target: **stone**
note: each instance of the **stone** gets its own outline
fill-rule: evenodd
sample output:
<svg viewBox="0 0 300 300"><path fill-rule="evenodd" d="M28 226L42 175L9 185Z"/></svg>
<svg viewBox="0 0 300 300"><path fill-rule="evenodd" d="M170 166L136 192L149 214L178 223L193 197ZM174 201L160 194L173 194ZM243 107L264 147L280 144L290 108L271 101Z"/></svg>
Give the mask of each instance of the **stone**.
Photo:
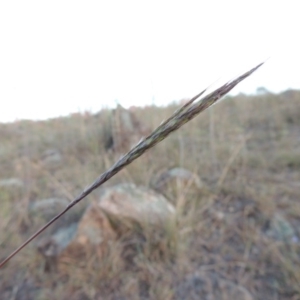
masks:
<svg viewBox="0 0 300 300"><path fill-rule="evenodd" d="M220 289L219 296L223 297L223 299L232 299L249 300L253 300L253 297L247 289L240 285L238 285L234 283L227 280L219 280L219 285Z"/></svg>
<svg viewBox="0 0 300 300"><path fill-rule="evenodd" d="M59 214L68 206L69 202L66 198L56 198L52 197L54 198L49 198L33 201L29 203L27 208L28 214L28 219L26 220L30 222L28 225L37 230L47 222ZM43 236L48 238L57 232L62 228L68 227L70 224L79 222L83 215L86 207L86 206L81 204L72 208L68 213L64 214L51 225L48 229Z"/></svg>
<svg viewBox="0 0 300 300"><path fill-rule="evenodd" d="M162 195L152 190L142 187L138 187L133 184L120 184L102 190L99 200L89 205L79 221L71 223L63 223L63 226L59 227L48 236L43 238L39 241L37 246L38 250L46 260L45 265L45 271L51 270L58 265L61 271L63 265L70 264L83 263L88 253L96 254L100 260L105 258L116 241L130 229L135 234L137 229L155 229L155 233L161 232L165 232L166 226L175 220L175 209ZM36 210L52 205L57 201L47 199L39 204L37 203L31 206ZM146 231L138 232L144 234Z"/></svg>
<svg viewBox="0 0 300 300"><path fill-rule="evenodd" d="M51 218L53 217L62 211L69 203L69 201L65 199L57 198L46 198L48 199L44 199L36 201L30 203L28 208L30 213L32 214L36 214L44 218Z"/></svg>
<svg viewBox="0 0 300 300"><path fill-rule="evenodd" d="M4 179L0 180L0 187L13 188L20 188L24 187L24 185L23 181L17 178L7 178L9 179Z"/></svg>
<svg viewBox="0 0 300 300"><path fill-rule="evenodd" d="M103 212L95 202L88 207L79 224L75 240L80 244L84 245L86 244L99 245L108 241L109 240L116 240L116 234L111 225L108 219Z"/></svg>
<svg viewBox="0 0 300 300"><path fill-rule="evenodd" d="M151 132L150 129L143 125L132 111L124 109L121 105L118 105L116 109L113 111L111 121L111 144L113 151L118 152L116 153L122 152L120 153L126 152L134 146L140 141L142 137L147 136Z"/></svg>
<svg viewBox="0 0 300 300"><path fill-rule="evenodd" d="M53 165L60 164L62 160L62 156L60 152L56 149L49 149L45 151L44 151L42 155L42 163L46 165Z"/></svg>
<svg viewBox="0 0 300 300"><path fill-rule="evenodd" d="M283 215L276 213L273 217L270 222L270 225L266 232L267 236L268 236L276 240L281 241L292 243L299 243L299 239L292 225L285 219Z"/></svg>
<svg viewBox="0 0 300 300"><path fill-rule="evenodd" d="M73 223L68 226L64 227L63 227L56 231L50 238L44 239L38 242L38 250L46 257L58 257L64 249L66 249L74 239L77 229L78 225L77 223Z"/></svg>
<svg viewBox="0 0 300 300"><path fill-rule="evenodd" d="M116 235L105 215L97 205L93 203L86 210L79 222L75 222L69 225L59 228L50 236L39 241L37 246L38 250L45 258L45 271L49 271L59 266L75 263L85 259L87 254L86 248L94 249L101 258L107 254L110 242L116 239Z"/></svg>
<svg viewBox="0 0 300 300"><path fill-rule="evenodd" d="M199 176L186 169L182 168L171 168L173 169L166 170L161 172L152 179L150 184L152 188L164 194L168 194L168 190L172 188L183 189L187 187L191 188L195 188L202 191L207 190L205 186L199 177Z"/></svg>
<svg viewBox="0 0 300 300"><path fill-rule="evenodd" d="M100 196L99 202L99 206L111 220L123 224L125 223L129 226L137 224L143 226L157 226L162 227L169 222L173 222L175 217L175 208L164 196L150 189L132 184L120 184L103 190Z"/></svg>
<svg viewBox="0 0 300 300"><path fill-rule="evenodd" d="M162 172L154 179L152 184L156 189L160 189L171 181L175 180L180 181L185 185L190 181L193 183L200 189L204 186L201 180L197 175L186 169L182 168L171 168L173 169L166 170Z"/></svg>
<svg viewBox="0 0 300 300"><path fill-rule="evenodd" d="M175 299L201 299L205 300L216 299L229 299L250 300L254 299L250 292L244 287L228 280L222 279L220 275L214 272L196 272L193 274L189 275L182 281L177 284L175 292L176 296Z"/></svg>

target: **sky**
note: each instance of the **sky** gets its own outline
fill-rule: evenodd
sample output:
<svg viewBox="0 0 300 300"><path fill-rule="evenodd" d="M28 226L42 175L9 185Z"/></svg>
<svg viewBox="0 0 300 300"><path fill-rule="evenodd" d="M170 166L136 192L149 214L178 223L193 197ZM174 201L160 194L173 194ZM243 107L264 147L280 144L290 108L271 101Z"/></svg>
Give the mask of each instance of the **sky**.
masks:
<svg viewBox="0 0 300 300"><path fill-rule="evenodd" d="M125 107L150 104L165 105L173 101L191 97L217 80L222 82L240 74L269 58L264 66L234 89L233 93L254 93L258 87L264 87L273 92L278 92L291 88L300 89L300 48L298 44L300 23L298 5L298 1L239 0L181 1L156 0L148 1L78 1L74 0L28 1L2 0L0 6L0 122L8 122L21 119L43 119L65 115L73 112L98 111L103 107L114 107L118 102Z"/></svg>

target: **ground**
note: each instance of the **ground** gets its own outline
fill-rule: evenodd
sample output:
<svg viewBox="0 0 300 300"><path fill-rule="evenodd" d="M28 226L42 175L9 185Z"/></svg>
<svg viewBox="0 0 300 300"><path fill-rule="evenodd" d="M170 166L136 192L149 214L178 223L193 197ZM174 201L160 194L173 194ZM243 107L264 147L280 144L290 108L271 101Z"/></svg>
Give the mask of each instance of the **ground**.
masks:
<svg viewBox="0 0 300 300"><path fill-rule="evenodd" d="M73 261L61 269L49 271L45 270L44 258L39 254L33 242L9 262L0 272L0 289L1 299L27 300L32 299L260 299L300 299L300 95L299 91L288 91L278 95L267 93L262 95L227 97L176 132L106 183L103 187L122 182L132 182L138 185L150 186L151 179L163 169L174 167L186 168L199 176L205 185L205 190L194 187L178 188L174 185L167 193L168 198L176 207L178 215L177 224L168 235L151 240L143 239L141 248L137 249L136 237L128 236L122 238L113 246L109 255L104 259L91 252L79 261ZM40 199L55 197L71 200L99 175L112 165L119 155L106 150L104 141L108 128L104 111L96 116L90 114L78 115L41 122L21 121L10 124L0 124L0 179L17 178L24 182L24 187L0 187L0 260L4 258L39 227L43 222L33 221L28 212L29 204ZM154 129L177 108L175 104L165 108L151 107L135 110L136 115L150 128ZM77 206L70 215L76 215L98 196L94 193ZM61 159L45 161L44 154L50 150L60 154Z"/></svg>

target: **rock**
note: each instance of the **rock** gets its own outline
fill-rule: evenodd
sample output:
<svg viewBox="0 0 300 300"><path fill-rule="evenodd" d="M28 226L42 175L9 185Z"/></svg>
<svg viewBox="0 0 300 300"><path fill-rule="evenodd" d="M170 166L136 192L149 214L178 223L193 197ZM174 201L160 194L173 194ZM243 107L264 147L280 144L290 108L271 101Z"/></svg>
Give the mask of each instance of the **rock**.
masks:
<svg viewBox="0 0 300 300"><path fill-rule="evenodd" d="M38 250L46 257L58 257L64 249L66 249L74 239L77 229L78 225L77 223L73 223L66 227L61 228L54 233L51 237L46 239L42 239L38 244Z"/></svg>
<svg viewBox="0 0 300 300"><path fill-rule="evenodd" d="M249 300L253 300L253 298L249 291L247 289L240 285L238 285L234 283L227 280L219 280L219 284L220 290L219 295L224 299L232 299Z"/></svg>
<svg viewBox="0 0 300 300"><path fill-rule="evenodd" d="M77 223L73 223L66 227L59 228L52 236L44 238L38 241L37 246L38 251L44 256L45 260L45 268L44 268L46 272L54 270L57 266L57 262L58 262L64 250L71 244L75 237L78 224Z"/></svg>
<svg viewBox="0 0 300 300"><path fill-rule="evenodd" d="M172 181L176 181L182 183L180 184L186 185L190 182L196 185L196 187L200 189L203 188L203 184L200 178L195 174L186 169L182 168L172 168L172 169L161 172L159 175L154 178L152 184L154 188L159 190L163 188L169 183Z"/></svg>
<svg viewBox="0 0 300 300"><path fill-rule="evenodd" d="M59 164L62 160L62 156L60 152L58 150L54 149L49 149L45 151L44 152L42 156L42 163L48 165L53 165Z"/></svg>
<svg viewBox="0 0 300 300"><path fill-rule="evenodd" d="M99 202L99 207L106 213L110 220L115 221L118 223L126 224L131 227L137 224L142 226L147 225L145 226L151 225L163 227L167 223L173 221L175 217L175 209L172 204L170 204L164 196L152 190L142 187L135 186L134 184L120 184L103 190Z"/></svg>
<svg viewBox="0 0 300 300"><path fill-rule="evenodd" d="M294 228L293 227L281 214L277 213L276 213L270 222L270 225L266 232L267 236L268 236L276 240L293 243L297 243L299 242L299 238L298 238Z"/></svg>
<svg viewBox="0 0 300 300"><path fill-rule="evenodd" d="M75 240L80 244L84 245L89 243L95 245L99 245L108 241L116 239L116 233L112 228L108 219L102 211L97 204L93 203L90 207L88 207L79 224Z"/></svg>
<svg viewBox="0 0 300 300"><path fill-rule="evenodd" d="M123 228L128 233L128 229L145 228L155 229L156 235L160 229L166 229L164 226L175 220L175 209L164 197L156 192L143 187L138 187L132 184L121 184L103 190L100 197L99 201L90 205L86 210L79 222L74 222L68 225L60 227L48 237L44 238L38 242L38 250L43 255L46 260L45 270L50 270L55 266L61 266L65 264L72 264L84 261L90 250L94 253L97 253L98 258L103 259L108 254L113 242L124 233ZM32 206L38 209L46 207L50 203L52 206L57 201L46 199L47 201ZM134 233L138 232L134 229Z"/></svg>
<svg viewBox="0 0 300 300"><path fill-rule="evenodd" d="M233 282L226 280L222 279L220 275L212 272L203 274L199 272L195 272L195 274L189 275L181 282L176 286L176 295L175 299L201 299L205 300L216 299L230 299L249 300L253 300L253 297L250 293L244 286L238 285Z"/></svg>
<svg viewBox="0 0 300 300"><path fill-rule="evenodd" d="M46 289L42 290L38 283L33 280L34 279L30 278L30 277L19 281L22 281L18 283L17 289L12 289L12 294L15 292L15 295L11 295L9 298L2 297L2 291L1 294L1 299L13 299L24 300L37 299L41 299L42 292L44 296Z"/></svg>
<svg viewBox="0 0 300 300"><path fill-rule="evenodd" d="M55 198L46 198L48 199L44 199L33 202L30 203L28 208L30 213L34 214L38 214L40 216L44 218L51 218L58 214L59 213L69 204L69 201L65 199Z"/></svg>
<svg viewBox="0 0 300 300"><path fill-rule="evenodd" d="M49 271L57 266L78 262L85 259L87 254L86 248L92 248L96 250L98 255L102 257L107 253L110 242L116 239L116 235L104 213L101 210L96 204L91 204L86 210L80 221L58 229L58 230L49 237L43 239L38 242L38 250L44 257L46 261L45 264L45 270Z"/></svg>
<svg viewBox="0 0 300 300"><path fill-rule="evenodd" d="M17 178L7 178L9 179L4 179L0 180L0 187L15 188L20 188L24 187L24 185L23 181Z"/></svg>
<svg viewBox="0 0 300 300"><path fill-rule="evenodd" d="M112 116L111 133L112 149L117 152L125 152L138 143L141 138L147 135L151 132L150 129L146 128L137 118L134 112L125 109L119 104L113 112Z"/></svg>
<svg viewBox="0 0 300 300"><path fill-rule="evenodd" d="M69 203L68 199L60 198L47 198L28 203L28 220L30 223L26 225L33 227L37 230L47 222L60 213L66 208ZM83 215L85 206L81 204L74 207L67 213L63 215L50 226L47 231L43 236L48 238L57 232L62 228L68 227L70 224L79 222Z"/></svg>
<svg viewBox="0 0 300 300"><path fill-rule="evenodd" d="M199 177L194 173L186 169L182 168L171 168L173 169L166 170L161 172L157 175L151 180L151 187L157 191L165 195L169 195L168 191L169 191L175 188L179 190L187 188L195 188L198 190L206 191L206 188Z"/></svg>

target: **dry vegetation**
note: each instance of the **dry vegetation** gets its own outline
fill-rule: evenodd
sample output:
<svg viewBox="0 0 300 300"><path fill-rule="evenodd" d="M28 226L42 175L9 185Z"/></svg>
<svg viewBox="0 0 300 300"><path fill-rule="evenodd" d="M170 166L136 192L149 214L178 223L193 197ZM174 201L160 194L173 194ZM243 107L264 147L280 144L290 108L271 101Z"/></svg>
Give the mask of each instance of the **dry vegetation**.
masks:
<svg viewBox="0 0 300 300"><path fill-rule="evenodd" d="M183 167L197 173L207 186L206 192L193 188L179 189L174 186L167 197L176 205L178 212L177 224L167 236L151 241L144 238L142 246L136 250L134 237L125 237L113 246L108 257L100 259L95 252L89 251L79 260L65 265L63 269L45 272L43 259L36 249L36 243L31 243L0 271L0 289L1 299L222 299L230 299L229 291L233 286L245 294L251 294L254 299L300 299L300 242L277 239L266 234L275 215L279 213L294 227L296 236L300 237L300 91L288 91L279 95L267 94L262 95L229 97L202 114L144 155L108 182L103 187L121 182L131 182L149 187L152 176L167 167ZM0 124L0 179L16 177L26 182L24 188L16 189L0 188L0 260L2 260L45 221L33 222L27 208L30 202L49 197L59 197L71 200L118 158L105 150L108 110L96 115L74 115L42 122L22 121L11 124ZM164 108L151 107L136 110L136 114L151 128L155 128L178 107L174 105ZM58 149L64 158L61 165L43 165L43 153L50 149ZM69 217L76 218L92 200L98 198L95 192L69 212Z"/></svg>

